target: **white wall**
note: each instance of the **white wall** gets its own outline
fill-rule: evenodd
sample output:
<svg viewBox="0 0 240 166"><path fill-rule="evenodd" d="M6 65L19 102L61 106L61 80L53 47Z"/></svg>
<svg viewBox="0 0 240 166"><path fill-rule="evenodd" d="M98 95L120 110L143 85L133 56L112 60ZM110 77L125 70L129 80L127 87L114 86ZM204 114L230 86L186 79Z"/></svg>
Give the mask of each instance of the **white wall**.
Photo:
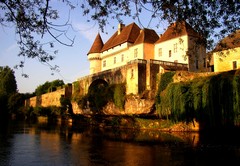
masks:
<svg viewBox="0 0 240 166"><path fill-rule="evenodd" d="M181 37L172 39L161 43L157 43L155 46L154 51L154 58L157 60L168 61L173 62L177 61L175 62L181 63L188 64L188 58L186 55L186 51L188 51L188 38L186 35ZM162 56L159 56L159 52L158 54L159 48L162 48ZM171 50L171 57L169 57L169 50ZM174 44L176 44L176 50L174 50Z"/></svg>

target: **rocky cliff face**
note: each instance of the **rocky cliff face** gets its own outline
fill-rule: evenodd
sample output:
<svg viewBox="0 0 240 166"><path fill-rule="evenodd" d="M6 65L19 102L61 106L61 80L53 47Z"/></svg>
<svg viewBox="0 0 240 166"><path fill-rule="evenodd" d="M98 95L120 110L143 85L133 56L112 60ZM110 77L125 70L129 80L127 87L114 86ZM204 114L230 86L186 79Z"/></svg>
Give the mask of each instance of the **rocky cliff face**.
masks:
<svg viewBox="0 0 240 166"><path fill-rule="evenodd" d="M127 99L125 103L125 107L124 109L120 109L117 107L116 107L114 103L110 102L103 108L102 112L107 115L123 115L142 114L148 114L154 111L154 105L155 101L153 100L148 99L130 98L131 99ZM77 104L78 103L72 103L73 112L76 114L92 114L92 113L89 108L85 109L80 109Z"/></svg>

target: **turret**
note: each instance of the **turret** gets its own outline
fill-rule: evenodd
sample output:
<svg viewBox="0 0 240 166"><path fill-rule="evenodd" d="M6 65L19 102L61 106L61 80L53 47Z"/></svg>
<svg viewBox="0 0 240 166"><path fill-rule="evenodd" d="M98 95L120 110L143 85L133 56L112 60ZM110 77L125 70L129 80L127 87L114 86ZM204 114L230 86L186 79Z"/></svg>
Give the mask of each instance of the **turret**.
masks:
<svg viewBox="0 0 240 166"><path fill-rule="evenodd" d="M88 55L88 59L90 63L90 74L93 74L101 71L101 58L100 53L101 55L101 50L103 46L104 45L100 35L99 32L96 37L90 50L87 55Z"/></svg>

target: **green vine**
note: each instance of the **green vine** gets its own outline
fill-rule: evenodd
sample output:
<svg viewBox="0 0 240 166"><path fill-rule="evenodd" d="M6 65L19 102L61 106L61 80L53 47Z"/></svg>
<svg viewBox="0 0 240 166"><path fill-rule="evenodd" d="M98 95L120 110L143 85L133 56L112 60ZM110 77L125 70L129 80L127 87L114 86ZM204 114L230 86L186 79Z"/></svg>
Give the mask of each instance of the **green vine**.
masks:
<svg viewBox="0 0 240 166"><path fill-rule="evenodd" d="M239 70L237 71L230 71L207 77L200 77L188 82L172 83L167 86L165 90L159 93L160 100L156 100L157 110L161 118L169 118L173 121L183 121L190 122L195 119L199 121L203 126L213 127L234 126L234 124L239 123L240 107L240 74Z"/></svg>
<svg viewBox="0 0 240 166"><path fill-rule="evenodd" d="M125 101L126 89L125 84L116 84L114 90L114 97L113 99L115 106L121 109L124 109Z"/></svg>

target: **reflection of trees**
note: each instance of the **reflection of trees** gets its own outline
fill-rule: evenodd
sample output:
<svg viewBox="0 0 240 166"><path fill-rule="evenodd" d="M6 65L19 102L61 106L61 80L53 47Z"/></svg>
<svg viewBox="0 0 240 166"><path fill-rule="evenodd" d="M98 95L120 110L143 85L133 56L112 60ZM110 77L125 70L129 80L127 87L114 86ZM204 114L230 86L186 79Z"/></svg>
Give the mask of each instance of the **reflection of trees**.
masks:
<svg viewBox="0 0 240 166"><path fill-rule="evenodd" d="M239 142L240 134L236 131L230 131L224 134L221 132L199 133L186 133L182 132L176 133L164 133L159 131L120 129L122 130L114 129L92 128L83 130L75 128L71 125L48 122L34 124L28 123L10 124L0 125L0 165L10 165L17 161L10 161L16 153L16 150L20 151L23 144L28 146L31 153L29 159L23 162L23 164L33 161L40 160L44 165L48 160L47 164L64 165L126 165L130 166L141 165L196 165L197 162L199 165L227 163L231 165L239 158ZM191 141L194 136L199 137L200 142L192 146ZM17 132L17 133L12 140L12 132ZM221 157L221 161L216 159ZM3 156L5 161L1 160ZM11 147L13 143L15 147Z"/></svg>
<svg viewBox="0 0 240 166"><path fill-rule="evenodd" d="M0 119L0 150L1 148L0 155L0 165L10 165L11 157L12 153L11 155L12 144L10 140L11 138L10 134L13 129L13 127L10 122L1 116Z"/></svg>

